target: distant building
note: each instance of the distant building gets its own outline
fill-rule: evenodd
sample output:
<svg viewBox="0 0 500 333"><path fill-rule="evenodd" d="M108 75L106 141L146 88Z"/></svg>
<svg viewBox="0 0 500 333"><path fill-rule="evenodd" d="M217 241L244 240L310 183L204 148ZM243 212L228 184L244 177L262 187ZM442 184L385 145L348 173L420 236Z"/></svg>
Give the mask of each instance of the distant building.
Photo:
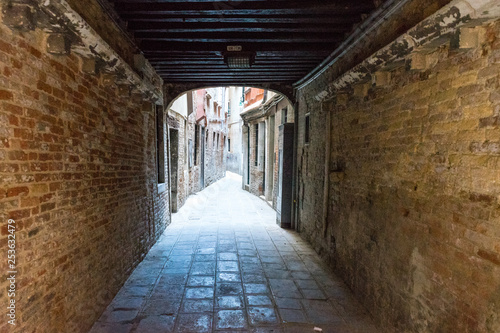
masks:
<svg viewBox="0 0 500 333"><path fill-rule="evenodd" d="M226 90L226 98L228 126L228 139L227 170L242 175L243 170L242 157L242 129L243 121L239 114L243 111L244 102L243 87L228 87Z"/></svg>
<svg viewBox="0 0 500 333"><path fill-rule="evenodd" d="M170 174L171 202L173 212L175 212L182 206L189 195L197 192L225 176L227 152L227 110L225 100L225 88L209 88L186 93L175 100L168 111L169 140Z"/></svg>
<svg viewBox="0 0 500 333"><path fill-rule="evenodd" d="M259 196L266 200L274 209L278 208L277 201L279 201L280 185L279 177L284 173L280 168L280 129L285 124L294 122L293 108L289 101L283 95L272 92L254 88L246 88L245 93L245 108L241 114L244 124L242 132L243 142L243 188L255 195Z"/></svg>

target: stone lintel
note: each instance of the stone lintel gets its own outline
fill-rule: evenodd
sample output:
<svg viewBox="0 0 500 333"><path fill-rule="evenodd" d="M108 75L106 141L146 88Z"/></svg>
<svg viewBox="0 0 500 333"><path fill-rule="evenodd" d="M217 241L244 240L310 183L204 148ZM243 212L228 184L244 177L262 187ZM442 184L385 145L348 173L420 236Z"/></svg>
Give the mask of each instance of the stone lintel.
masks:
<svg viewBox="0 0 500 333"><path fill-rule="evenodd" d="M94 75L97 74L96 58L86 57L81 57L81 68L82 72L87 73L85 74L90 74Z"/></svg>
<svg viewBox="0 0 500 333"><path fill-rule="evenodd" d="M70 40L62 33L49 33L48 37L47 38L47 52L51 54L58 55L66 55L70 54L71 44Z"/></svg>
<svg viewBox="0 0 500 333"><path fill-rule="evenodd" d="M25 31L34 30L35 26L34 21L34 16L32 10L32 6L26 4L13 3L6 5L5 3L2 10L3 14L3 23L10 28Z"/></svg>

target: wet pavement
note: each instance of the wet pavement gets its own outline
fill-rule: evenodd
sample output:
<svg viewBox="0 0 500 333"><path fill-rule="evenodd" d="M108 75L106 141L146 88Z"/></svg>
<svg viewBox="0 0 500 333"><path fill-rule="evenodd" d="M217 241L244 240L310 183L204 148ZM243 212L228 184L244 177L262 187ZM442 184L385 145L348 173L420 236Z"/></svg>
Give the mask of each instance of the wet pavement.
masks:
<svg viewBox="0 0 500 333"><path fill-rule="evenodd" d="M279 228L275 223L276 213L262 200L241 189L241 177L228 172L226 177L197 194L190 197L178 213L172 216L173 221L143 261L132 274L115 298L92 328L91 333L230 332L280 333L291 332L320 332L365 333L380 332L343 282L326 267L308 244L295 232Z"/></svg>

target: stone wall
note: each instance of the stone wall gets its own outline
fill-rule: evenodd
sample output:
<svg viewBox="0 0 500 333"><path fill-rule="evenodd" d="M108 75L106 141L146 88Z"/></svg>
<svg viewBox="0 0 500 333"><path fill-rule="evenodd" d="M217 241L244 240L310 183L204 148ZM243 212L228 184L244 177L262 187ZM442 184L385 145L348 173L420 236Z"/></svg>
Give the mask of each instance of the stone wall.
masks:
<svg viewBox="0 0 500 333"><path fill-rule="evenodd" d="M500 93L500 22L477 27L465 27L459 30L460 40L440 40L438 46L414 51L401 63L388 66L384 72L372 72L370 80L353 84L342 84L342 89L332 89L324 99L319 99L306 87L299 91L298 178L298 221L300 231L330 262L387 332L500 332L500 208L499 204L500 154ZM305 117L310 112L310 144L304 145Z"/></svg>
<svg viewBox="0 0 500 333"><path fill-rule="evenodd" d="M163 231L169 222L168 190L158 194L155 155L155 121L153 105L122 94L114 83L104 86L98 75L84 74L81 69L82 60L74 55L53 56L46 52L46 35L40 30L20 32L10 30L0 23L0 145L0 219L2 226L0 241L1 249L7 249L7 218L16 220L16 300L17 316L14 331L7 322L4 308L0 331L19 332L87 332L132 271ZM0 288L7 290L6 275L1 275ZM7 304L7 293L0 294L0 304ZM3 274L7 273L6 260L1 265Z"/></svg>
<svg viewBox="0 0 500 333"><path fill-rule="evenodd" d="M205 136L205 187L212 184L225 176L226 170L226 153L227 147L225 141L227 133L226 131L221 131L220 125L209 123L206 129Z"/></svg>

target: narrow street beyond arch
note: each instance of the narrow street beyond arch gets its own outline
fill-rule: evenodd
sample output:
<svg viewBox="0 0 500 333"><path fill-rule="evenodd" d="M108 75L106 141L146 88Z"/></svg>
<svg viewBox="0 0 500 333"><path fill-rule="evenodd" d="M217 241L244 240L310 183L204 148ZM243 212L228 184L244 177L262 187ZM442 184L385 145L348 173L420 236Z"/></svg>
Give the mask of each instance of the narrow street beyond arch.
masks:
<svg viewBox="0 0 500 333"><path fill-rule="evenodd" d="M91 333L152 332L264 332L313 332L317 331L328 332L379 332L364 309L356 300L344 283L332 273L310 246L296 232L282 229L276 223L276 212L261 199L241 189L241 177L228 171L226 177L189 198L179 212L172 215L172 222L141 264L135 270L115 298L92 328Z"/></svg>

